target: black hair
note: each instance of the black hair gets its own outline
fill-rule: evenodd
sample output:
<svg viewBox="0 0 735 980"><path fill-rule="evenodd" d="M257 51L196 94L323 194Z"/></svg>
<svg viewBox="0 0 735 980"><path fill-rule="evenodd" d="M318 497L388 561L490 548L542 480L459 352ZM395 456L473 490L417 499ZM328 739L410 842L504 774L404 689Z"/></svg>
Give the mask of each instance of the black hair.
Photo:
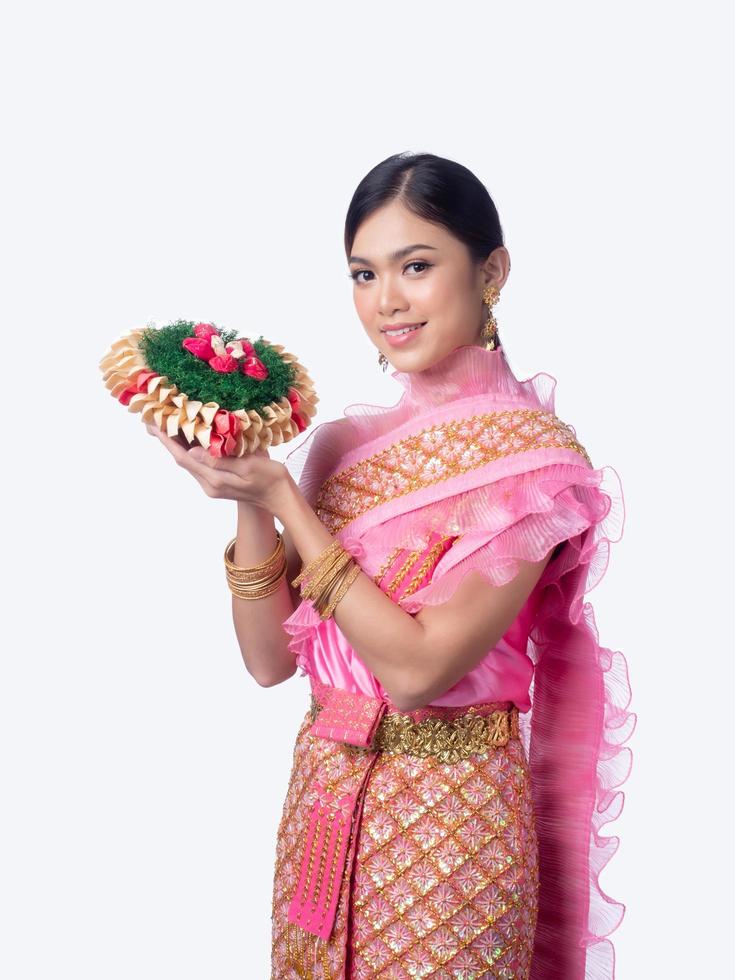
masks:
<svg viewBox="0 0 735 980"><path fill-rule="evenodd" d="M494 249L504 245L504 236L496 206L485 186L469 169L459 163L433 154L406 151L390 156L374 167L363 177L355 191L348 207L345 223L344 240L346 255L350 255L358 228L371 213L396 198L408 209L423 219L442 226L466 245L473 261L484 262Z"/></svg>

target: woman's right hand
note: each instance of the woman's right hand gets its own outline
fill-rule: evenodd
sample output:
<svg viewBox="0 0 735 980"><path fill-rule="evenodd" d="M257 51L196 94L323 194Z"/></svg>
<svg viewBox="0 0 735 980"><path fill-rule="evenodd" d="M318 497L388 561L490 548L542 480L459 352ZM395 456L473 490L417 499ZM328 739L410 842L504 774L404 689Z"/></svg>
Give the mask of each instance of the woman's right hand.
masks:
<svg viewBox="0 0 735 980"><path fill-rule="evenodd" d="M213 457L202 445L189 445L182 434L173 437L168 435L151 422L145 422L147 431L159 439L169 451L177 463L191 473L209 497L224 499L230 499L261 508L275 514L289 488L290 475L282 463L270 459L267 449L259 448L240 457Z"/></svg>

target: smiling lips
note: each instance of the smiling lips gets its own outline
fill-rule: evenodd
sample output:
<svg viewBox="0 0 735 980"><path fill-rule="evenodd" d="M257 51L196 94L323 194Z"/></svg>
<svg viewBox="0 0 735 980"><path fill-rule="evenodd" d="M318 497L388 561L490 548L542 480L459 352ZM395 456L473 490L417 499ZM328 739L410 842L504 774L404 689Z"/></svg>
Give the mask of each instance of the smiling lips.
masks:
<svg viewBox="0 0 735 980"><path fill-rule="evenodd" d="M393 346L401 345L422 328L426 322L415 324L397 324L393 325L389 328L384 328L383 332L389 343Z"/></svg>
<svg viewBox="0 0 735 980"><path fill-rule="evenodd" d="M421 322L396 322L396 323L385 325L387 327L381 328L382 332L395 331L401 330L406 328L419 326L424 324Z"/></svg>

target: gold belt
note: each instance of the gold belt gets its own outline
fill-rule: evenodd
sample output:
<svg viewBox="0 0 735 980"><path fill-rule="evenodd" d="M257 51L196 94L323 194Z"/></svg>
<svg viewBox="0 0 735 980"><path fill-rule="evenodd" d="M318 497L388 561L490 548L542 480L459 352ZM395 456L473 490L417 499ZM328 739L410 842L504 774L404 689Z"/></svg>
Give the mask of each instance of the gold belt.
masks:
<svg viewBox="0 0 735 980"><path fill-rule="evenodd" d="M433 716L416 722L409 715L398 713L385 713L379 723L369 751L380 751L391 754L402 753L423 757L435 756L444 762L455 762L476 753L483 753L489 749L506 745L510 738L519 738L518 707L514 704L508 709L497 709L488 714L482 715L469 708L467 712L451 720ZM312 721L316 718L321 706L312 691L310 708Z"/></svg>

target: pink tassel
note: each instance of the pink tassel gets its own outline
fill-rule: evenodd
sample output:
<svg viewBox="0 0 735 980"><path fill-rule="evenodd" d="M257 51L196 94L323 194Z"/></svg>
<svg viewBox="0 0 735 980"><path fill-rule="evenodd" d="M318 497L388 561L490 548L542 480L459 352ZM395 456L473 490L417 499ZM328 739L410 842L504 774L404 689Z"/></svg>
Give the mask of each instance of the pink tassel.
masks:
<svg viewBox="0 0 735 980"><path fill-rule="evenodd" d="M351 825L358 794L354 793L337 797L320 783L315 784L316 796L311 809L306 836L306 840L297 888L288 908L288 920L306 930L324 939L329 939L334 923L342 878L344 872Z"/></svg>

